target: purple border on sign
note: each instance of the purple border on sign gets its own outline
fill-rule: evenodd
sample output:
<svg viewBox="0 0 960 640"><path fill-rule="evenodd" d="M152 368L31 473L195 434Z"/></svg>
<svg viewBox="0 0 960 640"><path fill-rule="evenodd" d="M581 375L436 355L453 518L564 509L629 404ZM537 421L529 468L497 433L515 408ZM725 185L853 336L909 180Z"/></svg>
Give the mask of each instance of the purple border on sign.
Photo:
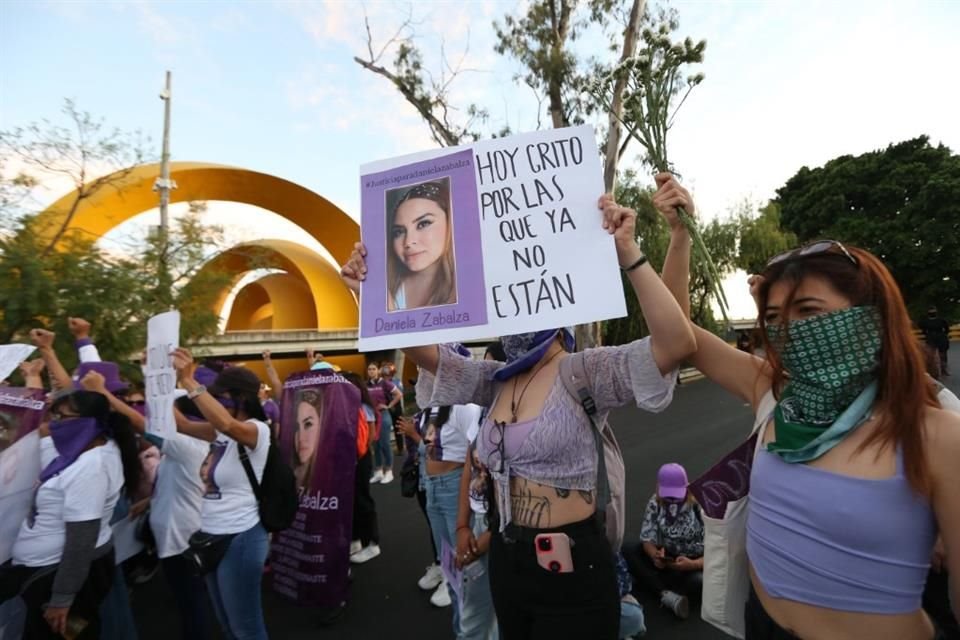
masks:
<svg viewBox="0 0 960 640"><path fill-rule="evenodd" d="M462 151L361 176L361 221L362 237L367 249L367 279L363 285L360 338L369 338L434 330L482 325L487 323L486 302L477 191L473 153L468 149ZM386 306L387 295L385 255L387 250L385 192L445 177L450 180L457 295L457 302L453 304L388 313Z"/></svg>

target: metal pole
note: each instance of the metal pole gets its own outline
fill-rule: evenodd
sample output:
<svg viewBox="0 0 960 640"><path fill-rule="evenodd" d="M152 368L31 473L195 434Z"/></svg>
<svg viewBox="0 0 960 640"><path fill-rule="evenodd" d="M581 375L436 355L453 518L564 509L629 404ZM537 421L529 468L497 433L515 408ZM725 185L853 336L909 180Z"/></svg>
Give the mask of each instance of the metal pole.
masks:
<svg viewBox="0 0 960 640"><path fill-rule="evenodd" d="M171 112L171 72L167 70L165 86L159 97L164 101L164 121L160 175L155 182L154 190L158 192L160 197L159 207L160 211L159 242L159 282L162 295L172 304L172 287L169 274L167 253L168 249L169 225L168 208L170 197L170 191L176 187L176 183L171 180L169 164L170 158L169 144Z"/></svg>
<svg viewBox="0 0 960 640"><path fill-rule="evenodd" d="M160 96L164 103L164 123L162 143L162 151L160 169L160 176L155 185L160 195L160 221L161 233L165 240L169 226L168 216L169 192L172 186L170 182L169 165L170 154L169 149L170 120L171 116L171 72L167 70L165 87Z"/></svg>

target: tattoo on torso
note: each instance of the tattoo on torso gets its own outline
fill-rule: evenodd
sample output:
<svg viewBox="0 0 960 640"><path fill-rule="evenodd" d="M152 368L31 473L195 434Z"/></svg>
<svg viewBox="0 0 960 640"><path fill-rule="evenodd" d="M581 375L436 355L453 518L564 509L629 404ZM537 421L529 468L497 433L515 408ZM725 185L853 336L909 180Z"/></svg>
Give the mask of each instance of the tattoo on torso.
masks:
<svg viewBox="0 0 960 640"><path fill-rule="evenodd" d="M550 502L548 498L534 495L530 489L528 481L518 477L514 482L511 491L511 506L514 520L523 525L538 528L550 527Z"/></svg>
<svg viewBox="0 0 960 640"><path fill-rule="evenodd" d="M536 484L522 478L514 478L511 484L511 505L514 521L520 525L536 528L544 528L552 526L551 519L551 511L552 501L549 497L535 494L531 487ZM577 496L586 504L592 506L595 499L593 492L584 490L573 490L562 488L553 488L557 499L564 500Z"/></svg>

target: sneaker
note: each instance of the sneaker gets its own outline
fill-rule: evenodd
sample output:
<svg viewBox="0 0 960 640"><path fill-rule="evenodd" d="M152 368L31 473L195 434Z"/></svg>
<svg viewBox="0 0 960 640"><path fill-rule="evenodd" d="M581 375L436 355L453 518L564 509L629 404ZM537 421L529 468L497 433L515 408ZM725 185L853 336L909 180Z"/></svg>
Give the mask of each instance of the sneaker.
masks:
<svg viewBox="0 0 960 640"><path fill-rule="evenodd" d="M417 584L420 589L426 591L435 589L443 580L444 578L441 567L437 564L433 564L428 566L424 575L419 580Z"/></svg>
<svg viewBox="0 0 960 640"><path fill-rule="evenodd" d="M360 540L353 540L350 545L349 551L349 555L353 555L361 551L363 547Z"/></svg>
<svg viewBox="0 0 960 640"><path fill-rule="evenodd" d="M450 606L452 602L449 592L447 583L445 579L443 579L430 598L430 603L434 606L442 608Z"/></svg>
<svg viewBox="0 0 960 640"><path fill-rule="evenodd" d="M383 475L382 480L382 484L386 484L391 482L394 480L394 476L391 470L387 470Z"/></svg>
<svg viewBox="0 0 960 640"><path fill-rule="evenodd" d="M378 469L373 475L370 479L370 484L379 483L382 481L383 477L382 471Z"/></svg>
<svg viewBox="0 0 960 640"><path fill-rule="evenodd" d="M687 597L671 591L664 591L661 595L661 605L669 609L680 619L686 619L689 614L689 602Z"/></svg>
<svg viewBox="0 0 960 640"><path fill-rule="evenodd" d="M372 543L365 547L360 551L350 556L350 562L357 564L363 564L380 555L381 551L379 547L376 543Z"/></svg>

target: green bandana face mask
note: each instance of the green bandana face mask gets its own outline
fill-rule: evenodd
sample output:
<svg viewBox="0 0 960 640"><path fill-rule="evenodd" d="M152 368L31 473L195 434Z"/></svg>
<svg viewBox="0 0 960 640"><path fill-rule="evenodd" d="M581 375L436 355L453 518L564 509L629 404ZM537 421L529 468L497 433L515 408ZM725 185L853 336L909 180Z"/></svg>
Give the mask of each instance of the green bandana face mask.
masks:
<svg viewBox="0 0 960 640"><path fill-rule="evenodd" d="M878 310L870 305L845 309L789 323L787 327L777 325L767 326L769 340L780 349L781 360L790 377L774 413L777 437L767 448L790 462L804 462L820 456L836 444L868 415L875 393L875 380L881 346L881 320ZM873 393L866 393L869 386ZM842 416L843 424L837 423Z"/></svg>

